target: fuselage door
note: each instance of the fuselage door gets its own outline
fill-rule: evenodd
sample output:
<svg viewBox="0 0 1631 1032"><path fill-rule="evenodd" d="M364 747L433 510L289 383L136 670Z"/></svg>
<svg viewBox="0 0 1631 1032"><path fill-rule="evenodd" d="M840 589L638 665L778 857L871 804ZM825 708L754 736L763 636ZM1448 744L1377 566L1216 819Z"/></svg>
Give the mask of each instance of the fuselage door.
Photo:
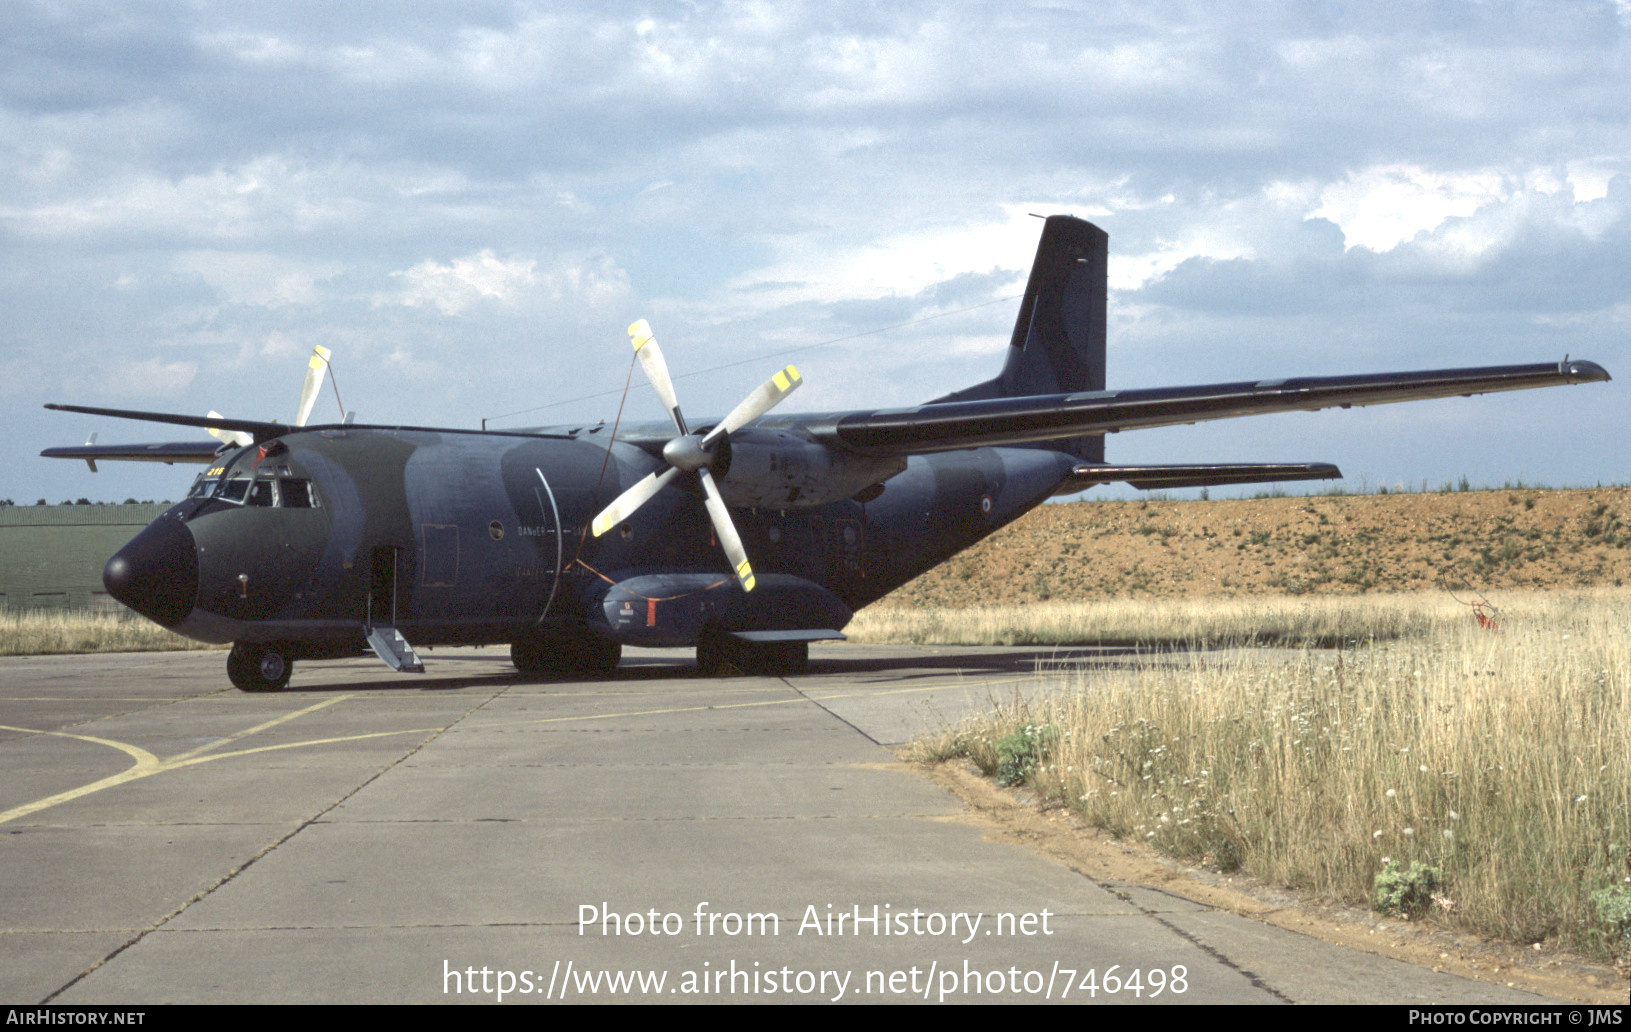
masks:
<svg viewBox="0 0 1631 1032"><path fill-rule="evenodd" d="M459 528L457 524L439 524L427 523L420 526L422 565L421 584L425 587L452 587L457 584L459 576L460 552Z"/></svg>
<svg viewBox="0 0 1631 1032"><path fill-rule="evenodd" d="M368 602L368 621L370 626L396 626L399 620L410 615L405 611L407 594L401 590L403 567L401 549L389 546L372 548Z"/></svg>

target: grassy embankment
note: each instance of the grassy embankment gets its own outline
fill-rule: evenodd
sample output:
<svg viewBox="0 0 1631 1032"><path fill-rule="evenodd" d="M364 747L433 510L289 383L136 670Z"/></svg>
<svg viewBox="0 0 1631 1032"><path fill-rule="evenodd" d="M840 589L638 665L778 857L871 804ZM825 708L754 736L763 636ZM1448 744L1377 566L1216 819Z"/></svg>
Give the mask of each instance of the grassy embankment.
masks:
<svg viewBox="0 0 1631 1032"><path fill-rule="evenodd" d="M1291 497L1214 501L1097 501L1043 506L893 592L878 607L923 608L1134 598L1153 599L1254 595L1318 596L1429 591L1444 587L1500 592L1626 584L1631 576L1631 488L1481 490L1439 494Z"/></svg>
<svg viewBox="0 0 1631 1032"><path fill-rule="evenodd" d="M1478 629L1464 608L1452 620L1418 612L1397 597L1339 600L1377 609L1349 612L1327 632L1321 615L1286 636L1367 638L1396 619L1412 625L1404 637L1336 650L1168 654L1131 673L1059 672L1074 690L992 714L919 745L919 758L971 757L986 773L1025 782L1071 808L1087 823L1188 859L1356 904L1377 904L1379 889L1392 890L1391 907L1519 943L1549 941L1602 956L1631 950L1631 836L1631 599L1621 590L1523 596L1506 607L1499 634ZM1275 624L1307 600L1229 600L1230 618L1253 628ZM1180 603L1164 631L1116 625L1105 637L1166 638L1197 618Z"/></svg>
<svg viewBox="0 0 1631 1032"><path fill-rule="evenodd" d="M183 638L147 620L112 614L100 614L77 610L0 609L0 656L99 652L164 651L220 648Z"/></svg>

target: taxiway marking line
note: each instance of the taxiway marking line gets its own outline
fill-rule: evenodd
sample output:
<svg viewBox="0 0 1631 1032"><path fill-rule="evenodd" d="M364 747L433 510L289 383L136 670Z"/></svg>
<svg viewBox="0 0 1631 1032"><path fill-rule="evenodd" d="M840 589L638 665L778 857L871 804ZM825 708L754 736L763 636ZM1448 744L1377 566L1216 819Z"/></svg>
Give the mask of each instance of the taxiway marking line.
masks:
<svg viewBox="0 0 1631 1032"><path fill-rule="evenodd" d="M245 730L177 755L164 762L168 764L175 764L257 733L354 697L354 695L346 694L320 702L304 709L282 715Z"/></svg>
<svg viewBox="0 0 1631 1032"><path fill-rule="evenodd" d="M0 729L67 738L115 748L132 757L135 764L123 771L84 785L0 812L0 825L119 785L169 771L212 761L262 752L401 734L425 733L436 729L411 729L389 732L379 732L266 746L208 755L204 753L353 697L345 694L281 716L200 747L163 760L149 751L130 744L94 736L0 725Z"/></svg>
<svg viewBox="0 0 1631 1032"><path fill-rule="evenodd" d="M813 706L819 688L804 689L811 697L782 698L752 702L660 708L656 709L590 714L517 721L513 724L545 724L606 719L621 717L714 711L803 704ZM962 687L973 689L1034 681L1034 675L1011 678L981 681L958 681L893 689L852 691L819 695L820 701L860 697L874 697L925 692Z"/></svg>
<svg viewBox="0 0 1631 1032"><path fill-rule="evenodd" d="M257 747L213 755L196 757L181 762L167 761L167 769L176 769L211 762L217 760L304 747L402 735L425 734L447 730L447 728L437 727L433 728L404 729L395 731L364 733Z"/></svg>

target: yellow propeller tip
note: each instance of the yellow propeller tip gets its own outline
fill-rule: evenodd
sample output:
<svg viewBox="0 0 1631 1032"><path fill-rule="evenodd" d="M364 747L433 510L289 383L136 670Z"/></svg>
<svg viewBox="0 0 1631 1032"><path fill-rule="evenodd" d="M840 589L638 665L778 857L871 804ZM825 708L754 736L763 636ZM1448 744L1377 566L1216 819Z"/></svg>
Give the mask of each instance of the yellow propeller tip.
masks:
<svg viewBox="0 0 1631 1032"><path fill-rule="evenodd" d="M633 347L637 352L652 338L653 334L649 324L646 320L642 319L630 325L628 331Z"/></svg>

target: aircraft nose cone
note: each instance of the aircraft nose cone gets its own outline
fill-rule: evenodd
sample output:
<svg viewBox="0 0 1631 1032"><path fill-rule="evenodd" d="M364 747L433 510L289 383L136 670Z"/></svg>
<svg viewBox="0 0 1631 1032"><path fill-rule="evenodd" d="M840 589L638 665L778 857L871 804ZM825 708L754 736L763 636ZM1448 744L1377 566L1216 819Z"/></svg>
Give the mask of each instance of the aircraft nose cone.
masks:
<svg viewBox="0 0 1631 1032"><path fill-rule="evenodd" d="M192 533L181 520L166 515L149 525L110 559L104 568L103 583L112 596L135 611L166 627L172 627L181 622L195 607L198 581L198 555Z"/></svg>

